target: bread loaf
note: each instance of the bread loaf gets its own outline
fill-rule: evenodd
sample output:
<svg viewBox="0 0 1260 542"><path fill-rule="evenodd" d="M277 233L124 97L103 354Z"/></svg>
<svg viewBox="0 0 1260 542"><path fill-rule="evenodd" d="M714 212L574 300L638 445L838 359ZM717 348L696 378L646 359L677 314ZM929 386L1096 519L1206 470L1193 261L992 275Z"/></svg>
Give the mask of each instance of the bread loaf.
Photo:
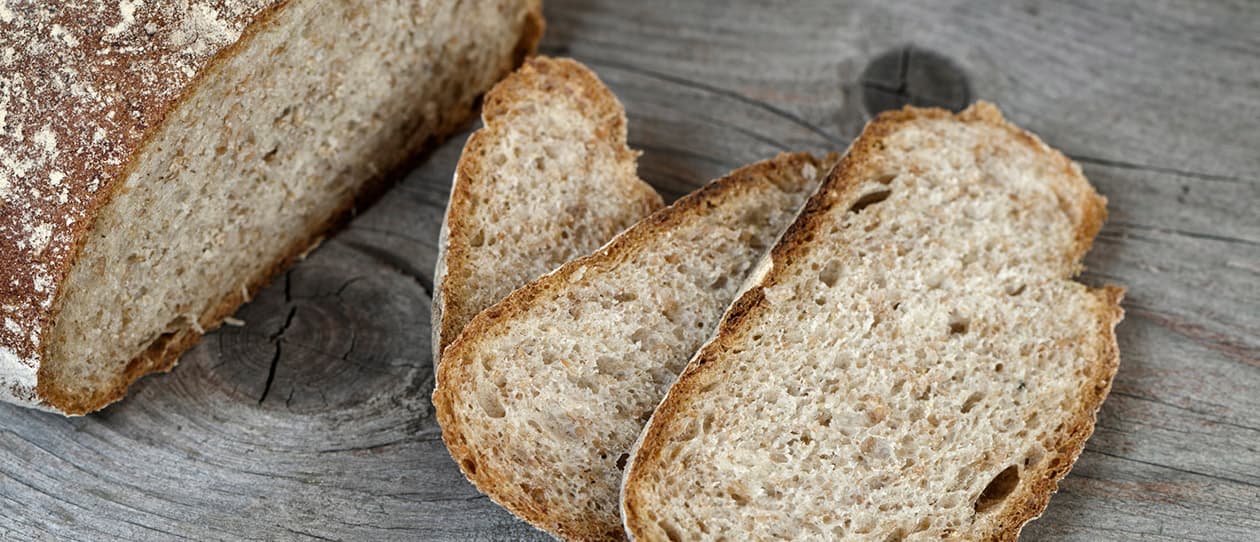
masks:
<svg viewBox="0 0 1260 542"><path fill-rule="evenodd" d="M533 50L542 30L539 0L403 1L228 0L208 3L79 0L53 3L13 0L0 4L0 196L0 400L71 414L90 412L122 397L131 382L147 373L169 369L182 353L349 212L357 201L428 142L461 126L478 96Z"/></svg>
<svg viewBox="0 0 1260 542"><path fill-rule="evenodd" d="M624 479L622 502L626 531L636 540L1014 540L1026 522L1039 514L1085 444L1119 363L1114 328L1122 316L1119 287L1090 288L1072 280L1105 217L1105 203L1070 160L1005 120L994 106L981 102L956 116L942 110L909 108L879 115L865 130L772 252L747 290L724 316L715 337L696 354L648 423Z"/></svg>
<svg viewBox="0 0 1260 542"><path fill-rule="evenodd" d="M434 401L446 444L467 477L499 504L538 527L560 537L575 540L617 540L623 537L617 506L617 489L627 455L644 422L686 361L709 333L762 253L771 246L831 165L806 154L786 154L740 169L639 222L592 255L571 262L516 291L475 318L445 353L438 370Z"/></svg>
<svg viewBox="0 0 1260 542"><path fill-rule="evenodd" d="M470 137L458 162L440 239L432 309L434 360L440 359L440 353L475 315L520 286L570 260L588 254L632 224L663 205L658 194L637 176L637 156L626 144L626 117L621 103L588 68L573 60L535 57L488 92L482 114L485 126Z"/></svg>

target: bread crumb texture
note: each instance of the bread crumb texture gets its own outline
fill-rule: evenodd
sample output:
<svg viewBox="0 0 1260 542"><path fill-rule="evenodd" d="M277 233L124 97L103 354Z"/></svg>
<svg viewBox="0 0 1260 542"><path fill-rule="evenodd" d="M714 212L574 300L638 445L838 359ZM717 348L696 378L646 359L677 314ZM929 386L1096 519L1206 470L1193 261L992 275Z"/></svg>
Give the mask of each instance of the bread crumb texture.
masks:
<svg viewBox="0 0 1260 542"><path fill-rule="evenodd" d="M275 0L232 0L209 3L121 1L42 2L29 0L4 0L0 2L0 202L0 318L16 323L0 330L0 357L8 369L0 375L0 394L33 401L32 383L44 330L66 260L75 249L78 233L90 225L90 218L110 183L119 173L159 114L218 50L235 41L247 23Z"/></svg>
<svg viewBox="0 0 1260 542"><path fill-rule="evenodd" d="M1071 280L1103 219L1105 204L1070 160L1003 120L995 107L983 102L956 116L941 111L909 108L879 116L867 129L774 251L772 270L728 311L717 337L693 359L648 425L624 482L623 503L627 532L640 541L773 539L860 540L1014 539L1025 522L1038 515L1082 448L1119 362L1113 328L1121 317L1119 287L1092 289Z"/></svg>
<svg viewBox="0 0 1260 542"><path fill-rule="evenodd" d="M536 526L558 536L576 540L614 540L623 538L617 503L617 488L632 444L650 414L691 355L712 332L719 317L759 259L776 240L831 165L805 154L786 154L774 159L742 168L641 221L594 254L569 263L517 291L476 318L446 352L439 368L434 399L449 449L466 476L493 499Z"/></svg>
<svg viewBox="0 0 1260 542"><path fill-rule="evenodd" d="M620 232L662 206L660 195L637 176L637 152L628 148L624 107L594 73L574 60L535 57L487 93L482 114L485 126L471 136L460 157L446 219L446 241L438 271L439 291L435 298L436 354L449 344L475 315L529 281L573 259L591 253Z"/></svg>
<svg viewBox="0 0 1260 542"><path fill-rule="evenodd" d="M80 414L119 398L132 379L165 368L206 329L214 326L288 257L351 202L359 189L400 161L432 135L448 131L465 118L476 95L513 66L526 12L537 8L537 2L317 2L309 0L223 0L180 2L123 0L53 2L0 0L0 322L0 399Z"/></svg>

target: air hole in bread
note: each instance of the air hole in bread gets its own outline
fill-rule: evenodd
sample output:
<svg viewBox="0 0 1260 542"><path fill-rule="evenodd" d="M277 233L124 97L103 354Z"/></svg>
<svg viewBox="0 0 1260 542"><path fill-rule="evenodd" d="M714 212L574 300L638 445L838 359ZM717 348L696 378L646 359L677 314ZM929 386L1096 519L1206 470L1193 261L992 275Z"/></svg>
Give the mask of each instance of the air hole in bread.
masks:
<svg viewBox="0 0 1260 542"><path fill-rule="evenodd" d="M611 375L616 374L621 365L617 359L609 356L600 356L595 362L597 373L605 375Z"/></svg>
<svg viewBox="0 0 1260 542"><path fill-rule="evenodd" d="M472 458L466 458L460 461L461 466L466 473L470 476L475 476L477 472L477 463Z"/></svg>
<svg viewBox="0 0 1260 542"><path fill-rule="evenodd" d="M1018 296L1025 291L1026 285L1024 284L1019 284L1007 288L1006 291L1007 295L1014 296Z"/></svg>
<svg viewBox="0 0 1260 542"><path fill-rule="evenodd" d="M932 524L932 519L924 517L920 519L915 526L915 530L912 532L920 532L928 530Z"/></svg>
<svg viewBox="0 0 1260 542"><path fill-rule="evenodd" d="M478 401L480 406L487 416L494 418L500 418L504 417L506 413L498 395L497 390L479 390L478 397Z"/></svg>
<svg viewBox="0 0 1260 542"><path fill-rule="evenodd" d="M670 542L681 542L683 539L678 528L666 521L659 521L658 525L664 532Z"/></svg>
<svg viewBox="0 0 1260 542"><path fill-rule="evenodd" d="M819 279L823 284L829 288L835 285L839 278L841 263L839 259L832 259L826 264L819 273Z"/></svg>
<svg viewBox="0 0 1260 542"><path fill-rule="evenodd" d="M616 464L618 470L624 471L628 461L629 457L629 453L622 453L618 458Z"/></svg>
<svg viewBox="0 0 1260 542"><path fill-rule="evenodd" d="M873 179L873 183L874 182L884 185L890 185L894 179L898 176L897 173L885 173Z"/></svg>
<svg viewBox="0 0 1260 542"><path fill-rule="evenodd" d="M891 194L891 190L887 189L881 189L866 194L862 196L850 206L849 211L856 214L861 212L869 206L882 202L888 198Z"/></svg>
<svg viewBox="0 0 1260 542"><path fill-rule="evenodd" d="M885 538L883 542L902 542L906 536L906 532L904 528L898 527Z"/></svg>
<svg viewBox="0 0 1260 542"><path fill-rule="evenodd" d="M637 299L637 294L633 292L621 292L614 295L614 299L618 302L626 302L633 301Z"/></svg>
<svg viewBox="0 0 1260 542"><path fill-rule="evenodd" d="M971 411L979 401L983 398L983 394L980 392L974 392L963 402L961 409L961 413L967 413Z"/></svg>
<svg viewBox="0 0 1260 542"><path fill-rule="evenodd" d="M728 276L720 276L710 284L709 288L713 290L718 290L723 288L727 285L728 281Z"/></svg>
<svg viewBox="0 0 1260 542"><path fill-rule="evenodd" d="M533 499L538 500L542 499L543 495L542 489L528 484L520 484L519 487L522 492L528 495Z"/></svg>
<svg viewBox="0 0 1260 542"><path fill-rule="evenodd" d="M1044 459L1045 453L1041 448L1035 447L1030 449L1024 460L1025 469L1039 464Z"/></svg>
<svg viewBox="0 0 1260 542"><path fill-rule="evenodd" d="M482 247L485 243L485 238L484 231L479 229L473 234L472 238L469 243L471 247Z"/></svg>
<svg viewBox="0 0 1260 542"><path fill-rule="evenodd" d="M595 380L588 375L577 377L570 375L569 378L570 382L578 387L595 393L599 393L599 386Z"/></svg>
<svg viewBox="0 0 1260 542"><path fill-rule="evenodd" d="M748 504L750 500L748 496L743 491L743 490L734 486L729 486L726 490L728 496L739 506L744 506Z"/></svg>
<svg viewBox="0 0 1260 542"><path fill-rule="evenodd" d="M695 439L699 433L699 429L694 420L688 420L683 430L676 434L674 440L681 442L689 441Z"/></svg>
<svg viewBox="0 0 1260 542"><path fill-rule="evenodd" d="M970 322L967 318L959 317L961 316L953 315L949 323L949 333L952 335L964 334L968 332Z"/></svg>
<svg viewBox="0 0 1260 542"><path fill-rule="evenodd" d="M976 513L984 513L997 507L1014 491L1020 480L1018 468L1013 465L1005 468L993 478L981 493L977 499L974 506Z"/></svg>

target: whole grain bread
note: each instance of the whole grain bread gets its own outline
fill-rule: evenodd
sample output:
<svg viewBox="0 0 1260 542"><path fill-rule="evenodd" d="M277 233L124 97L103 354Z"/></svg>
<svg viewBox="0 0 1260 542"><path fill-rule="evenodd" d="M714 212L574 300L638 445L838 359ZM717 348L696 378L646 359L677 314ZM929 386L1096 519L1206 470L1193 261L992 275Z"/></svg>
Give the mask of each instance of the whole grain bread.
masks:
<svg viewBox="0 0 1260 542"><path fill-rule="evenodd" d="M445 443L466 476L491 498L530 523L558 537L575 540L617 540L623 537L617 506L617 490L628 451L643 424L688 358L709 334L748 273L784 229L836 158L817 159L807 154L788 154L741 168L639 222L592 255L572 261L520 289L476 317L444 354L433 398Z"/></svg>
<svg viewBox="0 0 1260 542"><path fill-rule="evenodd" d="M532 52L543 30L539 0L407 1L226 0L215 2L112 2L74 0L43 8L38 2L10 2L0 14L0 140L0 399L72 415L90 412L122 397L131 382L147 373L169 369L183 352L350 212L358 198L370 196L422 147L465 123L478 96Z"/></svg>
<svg viewBox="0 0 1260 542"><path fill-rule="evenodd" d="M469 138L458 163L440 240L432 312L434 360L440 359L442 351L474 316L520 286L570 260L588 254L632 224L662 206L661 197L636 175L638 154L626 146L626 117L621 103L593 72L572 59L535 57L487 93L482 115L485 126Z"/></svg>
<svg viewBox="0 0 1260 542"><path fill-rule="evenodd" d="M1003 119L996 107L982 102L955 116L942 110L909 108L879 115L852 146L722 320L715 337L696 354L646 426L624 478L622 505L626 531L634 540L804 539L827 540L1014 540L1025 523L1039 514L1083 447L1119 363L1114 327L1122 317L1119 287L1092 289L1072 280L1105 217L1105 203L1069 159Z"/></svg>

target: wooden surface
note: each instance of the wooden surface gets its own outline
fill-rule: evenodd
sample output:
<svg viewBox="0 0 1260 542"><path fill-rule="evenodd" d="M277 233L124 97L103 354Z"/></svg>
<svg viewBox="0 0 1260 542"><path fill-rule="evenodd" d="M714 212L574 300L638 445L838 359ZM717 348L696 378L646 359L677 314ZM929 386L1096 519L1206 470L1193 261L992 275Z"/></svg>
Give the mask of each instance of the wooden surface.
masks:
<svg viewBox="0 0 1260 542"><path fill-rule="evenodd" d="M1118 329L1123 362L1093 438L1044 515L1025 530L1025 540L1257 540L1260 532L1260 5L1254 2L959 2L807 1L585 2L548 0L545 53L574 56L594 68L628 106L631 145L644 150L640 173L672 198L733 167L787 150L842 150L867 118L864 73L873 58L911 46L929 63L950 62L965 78L967 96L995 101L1014 120L1074 157L1110 203L1111 217L1088 258L1084 282L1125 284L1127 318ZM443 145L386 197L237 313L246 324L212 333L170 374L143 379L127 400L95 415L74 420L0 405L0 537L4 539L143 539L526 540L540 538L465 483L441 444L430 401L429 296L438 230L451 174L466 132ZM932 82L908 80L923 65L915 64L885 91L932 98Z"/></svg>

